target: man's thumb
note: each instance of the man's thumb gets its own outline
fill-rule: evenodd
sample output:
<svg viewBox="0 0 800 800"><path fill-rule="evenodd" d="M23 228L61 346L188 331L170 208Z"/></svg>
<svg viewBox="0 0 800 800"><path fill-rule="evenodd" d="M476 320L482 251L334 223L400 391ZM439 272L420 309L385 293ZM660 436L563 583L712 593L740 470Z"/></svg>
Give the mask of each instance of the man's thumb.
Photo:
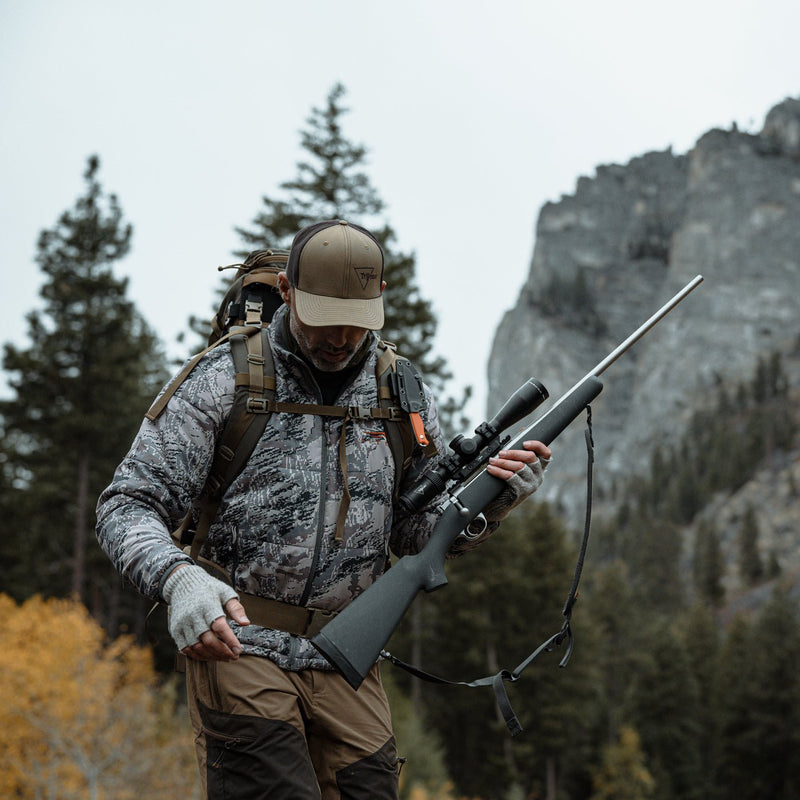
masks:
<svg viewBox="0 0 800 800"><path fill-rule="evenodd" d="M226 615L239 624L245 626L251 624L240 601L236 598L233 598L226 603L225 607Z"/></svg>

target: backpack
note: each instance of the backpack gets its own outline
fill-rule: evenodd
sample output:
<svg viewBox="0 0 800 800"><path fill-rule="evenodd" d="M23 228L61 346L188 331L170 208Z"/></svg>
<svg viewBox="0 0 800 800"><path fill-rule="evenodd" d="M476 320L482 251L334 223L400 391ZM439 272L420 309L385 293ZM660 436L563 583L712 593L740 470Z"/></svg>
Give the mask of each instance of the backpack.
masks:
<svg viewBox="0 0 800 800"><path fill-rule="evenodd" d="M165 409L171 397L206 354L224 342L229 340L235 368L234 400L230 414L216 444L212 465L202 492L172 536L175 543L206 568L215 566L198 557L226 490L244 467L266 427L270 414L275 412L300 413L343 417L347 420L368 418L386 420L387 440L395 462L393 498L398 497L400 486L418 449L428 458L436 454L436 445L428 439L419 413L425 404L421 377L411 362L396 353L396 346L379 338L376 371L379 406L374 408L330 406L276 402L274 366L267 330L274 313L283 303L277 289L277 276L288 260L288 250L258 250L250 254L238 270L214 317L207 348L191 358L146 413L146 418L154 422ZM339 514L336 537L340 540L349 500L344 449L342 445L340 456L345 482L345 494Z"/></svg>

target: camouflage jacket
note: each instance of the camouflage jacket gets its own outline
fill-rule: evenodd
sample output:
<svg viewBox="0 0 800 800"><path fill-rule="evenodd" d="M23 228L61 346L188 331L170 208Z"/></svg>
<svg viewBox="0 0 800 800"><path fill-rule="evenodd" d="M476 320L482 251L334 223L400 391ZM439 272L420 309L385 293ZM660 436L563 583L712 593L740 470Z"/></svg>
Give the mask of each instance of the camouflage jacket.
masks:
<svg viewBox="0 0 800 800"><path fill-rule="evenodd" d="M394 462L381 421L350 420L346 427L347 474L351 500L346 516L343 541L335 542L334 531L344 488L337 450L343 426L342 418L274 412L248 463L226 492L201 554L223 567L236 590L303 606L339 611L386 569L389 548L398 556L417 552L426 542L440 514L436 502L411 517L392 505ZM154 422L145 420L130 450L99 499L97 511L97 534L101 545L121 574L131 580L144 595L160 601L163 582L176 564L190 560L169 538L201 490L211 464L216 441L234 400L234 368L228 345L220 345L204 357L171 399L165 412ZM320 403L319 390L304 361L290 350L284 328L285 309L280 309L268 331L274 356L277 401L299 403ZM328 668L328 664L306 639L253 625L242 628L232 624L245 652L268 657L285 669ZM337 405L378 406L374 346L353 381L342 390ZM427 407L421 415L440 452L445 452L433 397L426 386ZM466 550L477 543L463 541L458 547Z"/></svg>

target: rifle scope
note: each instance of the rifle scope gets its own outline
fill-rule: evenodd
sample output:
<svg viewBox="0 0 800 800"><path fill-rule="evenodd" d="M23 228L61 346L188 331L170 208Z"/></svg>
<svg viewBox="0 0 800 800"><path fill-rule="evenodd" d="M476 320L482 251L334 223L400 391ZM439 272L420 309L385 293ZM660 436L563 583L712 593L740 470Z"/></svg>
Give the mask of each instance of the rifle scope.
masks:
<svg viewBox="0 0 800 800"><path fill-rule="evenodd" d="M398 503L407 513L414 513L420 510L445 489L449 481L468 476L497 452L509 441L510 437L498 438L503 431L532 412L548 398L549 394L543 384L530 377L523 385L516 390L492 419L481 423L474 431L475 435L469 438L459 434L448 444L453 453L446 456L435 466L425 471L413 486L399 497Z"/></svg>

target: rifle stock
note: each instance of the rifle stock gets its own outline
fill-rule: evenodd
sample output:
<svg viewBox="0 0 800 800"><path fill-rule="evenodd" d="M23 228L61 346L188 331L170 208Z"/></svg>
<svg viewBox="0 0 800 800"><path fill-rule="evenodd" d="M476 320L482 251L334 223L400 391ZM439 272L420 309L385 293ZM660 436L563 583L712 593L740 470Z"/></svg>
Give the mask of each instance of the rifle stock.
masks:
<svg viewBox="0 0 800 800"><path fill-rule="evenodd" d="M444 565L448 550L470 521L504 490L506 482L482 471L453 492L425 547L418 554L404 556L311 639L312 644L340 673L352 688L357 689L380 655L389 639L419 591L431 592L447 583ZM506 449L522 449L524 441L537 440L549 445L603 390L598 376L702 281L702 276L698 276L683 289L580 381L560 398L551 409L529 427Z"/></svg>
<svg viewBox="0 0 800 800"><path fill-rule="evenodd" d="M312 638L312 643L342 675L350 686L357 689L379 656L397 626L420 590L431 592L447 583L444 565L448 550L469 522L505 489L505 482L484 471L468 483L458 494L458 503L453 502L448 505L436 525L427 544L419 553L402 557L382 576ZM549 445L602 390L602 383L595 376L587 376L569 395L532 426L509 448L521 449L525 440L536 439Z"/></svg>

